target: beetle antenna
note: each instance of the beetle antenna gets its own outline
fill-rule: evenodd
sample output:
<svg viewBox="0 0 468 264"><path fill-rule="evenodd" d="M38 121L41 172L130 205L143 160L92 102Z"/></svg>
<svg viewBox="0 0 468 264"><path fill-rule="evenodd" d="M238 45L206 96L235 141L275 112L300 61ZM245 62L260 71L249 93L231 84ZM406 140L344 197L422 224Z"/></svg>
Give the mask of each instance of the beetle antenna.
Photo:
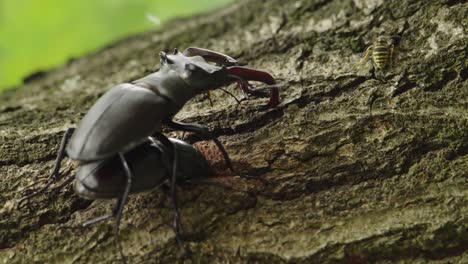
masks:
<svg viewBox="0 0 468 264"><path fill-rule="evenodd" d="M228 91L223 88L221 88L219 89L228 94L235 99L238 104L242 103L241 102L238 98L237 100L237 96L236 98L232 93Z"/></svg>

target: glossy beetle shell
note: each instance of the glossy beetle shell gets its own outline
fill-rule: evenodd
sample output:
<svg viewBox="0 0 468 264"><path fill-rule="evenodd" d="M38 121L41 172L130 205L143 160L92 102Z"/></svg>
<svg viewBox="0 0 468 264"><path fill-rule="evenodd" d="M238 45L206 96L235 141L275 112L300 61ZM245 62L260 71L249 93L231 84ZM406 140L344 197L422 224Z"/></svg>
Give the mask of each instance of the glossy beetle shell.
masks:
<svg viewBox="0 0 468 264"><path fill-rule="evenodd" d="M125 153L144 141L147 137L160 130L161 123L165 120L172 118L188 100L197 94L211 88L218 87L224 84L227 72L225 68L209 64L200 56L187 57L178 51L176 55L167 55L162 51L161 56L161 70L137 80L130 84L121 84L114 87L103 95L93 106L85 116L74 133L66 150L70 158L84 162L90 162L108 158L118 153Z"/></svg>
<svg viewBox="0 0 468 264"><path fill-rule="evenodd" d="M119 152L125 153L144 141L153 133L160 130L161 123L172 111L173 105L164 98L156 94L152 91L132 84L121 84L114 87L102 96L93 106L85 116L74 133L66 150L70 158L81 161L92 161L104 159L112 156Z"/></svg>

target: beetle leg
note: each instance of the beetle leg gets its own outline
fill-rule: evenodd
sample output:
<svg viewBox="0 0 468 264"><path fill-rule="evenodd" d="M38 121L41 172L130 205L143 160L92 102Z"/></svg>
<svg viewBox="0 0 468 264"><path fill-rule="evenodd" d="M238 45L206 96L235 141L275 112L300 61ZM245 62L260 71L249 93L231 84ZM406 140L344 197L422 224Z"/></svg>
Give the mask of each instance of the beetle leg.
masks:
<svg viewBox="0 0 468 264"><path fill-rule="evenodd" d="M119 251L123 263L126 263L126 258L123 252L123 250L120 242L119 233L119 228L120 222L125 204L126 204L131 187L132 183L132 174L127 162L123 154L119 152L119 157L121 161L125 171L126 177L127 175L127 180L124 192L122 196L119 200L116 212L115 219L114 232L116 245Z"/></svg>
<svg viewBox="0 0 468 264"><path fill-rule="evenodd" d="M369 55L371 54L373 46L371 44L365 51L364 55L360 61L359 64L361 64L365 62L369 59Z"/></svg>
<svg viewBox="0 0 468 264"><path fill-rule="evenodd" d="M231 66L238 65L238 62L234 59L227 55L221 53L206 49L193 47L189 47L184 51L183 55L186 56L199 56L203 57L206 61L218 63L218 64L226 66Z"/></svg>
<svg viewBox="0 0 468 264"><path fill-rule="evenodd" d="M393 43L390 45L389 52L389 61L390 67L393 67L397 62L397 58L395 50L395 45Z"/></svg>
<svg viewBox="0 0 468 264"><path fill-rule="evenodd" d="M113 209L112 213L104 215L94 219L88 221L82 224L83 227L87 227L110 218L115 217L114 231L114 235L116 246L121 256L122 263L126 263L126 258L123 251L120 241L119 232L119 227L124 207L128 199L128 197L132 185L132 181L133 177L131 171L125 158L123 154L120 153L118 154L124 168L126 176L127 176L127 180L124 191L121 198L119 198L114 209Z"/></svg>
<svg viewBox="0 0 468 264"><path fill-rule="evenodd" d="M103 221L116 216L117 212L120 207L122 203L122 199L120 197L112 211L112 213L106 214L101 216L87 221L81 224L82 227L88 227L95 224Z"/></svg>
<svg viewBox="0 0 468 264"><path fill-rule="evenodd" d="M126 258L124 254L121 246L118 232L118 228L124 205L125 200L126 202L126 197L122 196L124 197L119 198L113 210L112 209L112 213L108 214L92 219L81 224L82 227L88 227L95 224L111 218L115 217L116 221L114 227L114 234L115 238L116 246L118 249L121 256L122 263L126 263ZM124 167L127 174L127 170L124 164ZM123 162L127 163L123 159L122 163ZM128 186L128 181L127 183L126 190ZM128 164L127 167L128 169Z"/></svg>
<svg viewBox="0 0 468 264"><path fill-rule="evenodd" d="M18 208L21 208L22 203L25 201L46 191L46 190L53 182L57 180L59 171L60 170L61 162L66 155L65 149L70 135L74 132L75 128L68 128L64 134L61 141L57 155L57 157L51 174L48 179L46 184L38 190L17 200L17 204Z"/></svg>
<svg viewBox="0 0 468 264"><path fill-rule="evenodd" d="M181 245L181 241L180 234L183 232L181 227L180 220L180 213L177 200L176 188L177 173L178 159L177 148L176 144L171 144L173 149L173 163L172 167L171 186L170 185L171 198L173 203L174 211L173 228L175 232L177 244Z"/></svg>
<svg viewBox="0 0 468 264"><path fill-rule="evenodd" d="M256 93L254 91L246 80L240 77L234 75L230 75L230 77L235 79L237 83L237 85L240 90L245 98L248 98L248 94L252 94Z"/></svg>
<svg viewBox="0 0 468 264"><path fill-rule="evenodd" d="M274 78L268 73L264 71L257 70L239 66L235 66L231 67L228 67L228 75L238 80L236 81L243 80L240 84L243 91L249 93L254 93L258 92L255 90L249 89L247 81L258 81L270 85L270 99L266 107L274 107L279 104L279 91Z"/></svg>
<svg viewBox="0 0 468 264"><path fill-rule="evenodd" d="M166 161L163 162L166 164L166 168L170 168L171 173L170 184L170 190L171 199L173 203L174 211L173 228L176 236L176 240L179 245L181 245L181 240L180 236L183 232L180 222L180 211L178 206L176 190L177 174L178 163L178 159L177 146L170 141L164 134L158 132L152 135L161 142L163 146L167 146L171 151L170 155L172 159L172 164L168 166Z"/></svg>
<svg viewBox="0 0 468 264"><path fill-rule="evenodd" d="M202 135L206 137L211 137L211 135L210 131L208 127L203 125L192 123L183 123L178 121L170 120L172 119L168 119L162 122L164 123L164 124L176 130L180 130L184 131L197 133Z"/></svg>
<svg viewBox="0 0 468 264"><path fill-rule="evenodd" d="M193 132L201 135L209 139L213 140L213 141L217 146L222 153L226 163L226 165L229 169L233 170L231 160L227 152L222 144L217 138L213 136L208 127L199 124L185 123L180 122L171 120L164 120L164 124L174 129L179 130L190 132Z"/></svg>

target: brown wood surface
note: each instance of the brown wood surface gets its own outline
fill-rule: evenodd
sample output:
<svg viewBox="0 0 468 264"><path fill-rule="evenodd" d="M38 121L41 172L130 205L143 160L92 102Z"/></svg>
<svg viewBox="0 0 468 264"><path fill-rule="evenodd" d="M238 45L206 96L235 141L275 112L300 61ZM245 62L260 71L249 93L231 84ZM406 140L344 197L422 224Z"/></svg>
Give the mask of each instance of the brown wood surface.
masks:
<svg viewBox="0 0 468 264"><path fill-rule="evenodd" d="M186 245L193 253L186 263L468 263L468 142L467 27L468 7L465 1L444 0L426 1L303 0L289 1L240 1L211 13L173 21L156 31L129 37L93 54L74 60L0 96L0 263L110 263L119 261L112 234L112 222L100 224L88 229L75 228L82 222L110 211L112 202L92 202L78 198L70 187L56 196L34 198L26 209L16 210L15 202L23 188L46 178L51 170L61 136L67 127L75 126L97 98L114 85L141 77L158 69L158 51L195 46L223 52L250 66L271 72L281 84L281 104L273 109L260 109L265 100L252 98L238 105L232 97L220 91L212 92L213 107L204 96L193 98L177 116L177 120L210 125L219 135L231 156L235 167L242 173L264 179L268 184L229 176L216 179L236 186L257 192L254 196L206 185L179 191L183 226L188 235ZM169 199L157 189L149 193L133 196L125 210L121 228L121 239L130 263L163 263L182 262L182 257L169 224L173 214ZM398 54L399 61L395 67L373 73L371 62L357 65L369 42L381 33L391 35L404 31ZM62 175L71 175L76 167L71 161L65 161ZM234 86L228 89L239 95Z"/></svg>

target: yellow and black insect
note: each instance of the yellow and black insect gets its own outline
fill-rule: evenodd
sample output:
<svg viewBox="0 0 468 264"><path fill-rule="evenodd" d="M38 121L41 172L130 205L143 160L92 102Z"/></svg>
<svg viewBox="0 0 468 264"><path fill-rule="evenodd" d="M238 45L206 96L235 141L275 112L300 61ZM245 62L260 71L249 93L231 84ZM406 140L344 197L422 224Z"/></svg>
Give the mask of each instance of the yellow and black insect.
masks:
<svg viewBox="0 0 468 264"><path fill-rule="evenodd" d="M397 55L397 49L402 36L398 36L400 35L389 37L384 35L380 35L365 51L364 55L360 62L360 64L364 63L371 58L376 69L383 70L386 66L392 67L396 63Z"/></svg>

